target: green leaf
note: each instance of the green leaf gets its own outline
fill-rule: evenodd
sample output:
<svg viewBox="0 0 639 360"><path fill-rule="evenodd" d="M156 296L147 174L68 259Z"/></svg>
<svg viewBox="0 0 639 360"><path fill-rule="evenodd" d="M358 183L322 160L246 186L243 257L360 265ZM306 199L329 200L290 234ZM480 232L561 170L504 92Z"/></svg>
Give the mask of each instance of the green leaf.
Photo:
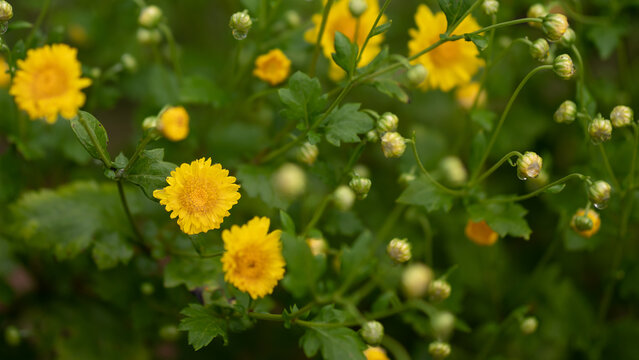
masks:
<svg viewBox="0 0 639 360"><path fill-rule="evenodd" d="M464 37L466 41L472 41L480 52L484 50L488 47L488 41L485 37L478 34L465 34L465 36Z"/></svg>
<svg viewBox="0 0 639 360"><path fill-rule="evenodd" d="M410 183L397 200L397 202L404 204L413 205L424 206L429 213L440 209L447 212L451 209L454 197L438 188L428 179L421 177Z"/></svg>
<svg viewBox="0 0 639 360"><path fill-rule="evenodd" d="M197 258L174 256L164 269L164 284L166 288L175 287L184 284L187 289L191 290L198 287L207 286L213 288L218 287L217 274L221 274L221 264L218 258Z"/></svg>
<svg viewBox="0 0 639 360"><path fill-rule="evenodd" d="M389 50L388 46L384 46L382 49L372 61L365 66L357 69L358 74L366 74L371 72L377 69L378 67L389 59Z"/></svg>
<svg viewBox="0 0 639 360"><path fill-rule="evenodd" d="M365 275L372 270L376 262L374 258L371 258L371 254L374 253L375 249L371 249L373 241L373 237L370 232L366 231L357 238L351 247L345 246L342 251L342 257L340 275L342 279L352 276L356 279Z"/></svg>
<svg viewBox="0 0 639 360"><path fill-rule="evenodd" d="M362 112L358 111L360 104L350 103L334 110L326 119L326 137L327 141L336 146L340 146L341 142L351 143L360 141L358 134L362 134L367 132L373 128L374 122L369 116Z"/></svg>
<svg viewBox="0 0 639 360"><path fill-rule="evenodd" d="M313 357L320 351L324 360L367 360L363 353L365 346L360 337L354 330L344 327L312 327L307 330L300 340L300 344L307 357ZM340 311L333 309L332 305L323 307L319 315L312 320L315 322L334 323L346 320Z"/></svg>
<svg viewBox="0 0 639 360"><path fill-rule="evenodd" d="M186 78L181 82L180 97L180 103L185 104L210 105L216 108L226 102L227 98L226 94L210 80L202 76L191 76Z"/></svg>
<svg viewBox="0 0 639 360"><path fill-rule="evenodd" d="M177 165L163 161L164 153L164 149L159 149L145 150L131 168L127 172L123 177L128 181L139 186L147 197L152 200L158 200L153 197L154 190L164 188L167 184L166 180L172 171L176 169Z"/></svg>
<svg viewBox="0 0 639 360"><path fill-rule="evenodd" d="M545 191L546 193L555 194L560 193L566 186L566 184L557 184L546 189Z"/></svg>
<svg viewBox="0 0 639 360"><path fill-rule="evenodd" d="M390 29L390 28L392 24L392 20L390 20L386 23L381 25L379 25L372 31L370 36L371 38L378 35L382 34Z"/></svg>
<svg viewBox="0 0 639 360"><path fill-rule="evenodd" d="M287 88L280 89L278 92L280 99L286 108L281 113L290 120L307 120L309 123L313 116L322 112L326 104L326 95L322 95L322 91L320 83L317 78L311 78L307 75L298 71L290 77Z"/></svg>
<svg viewBox="0 0 639 360"><path fill-rule="evenodd" d="M461 19L466 12L472 5L474 1L472 0L439 0L439 4L441 9L444 13L446 17L447 21L447 32L451 26Z"/></svg>
<svg viewBox="0 0 639 360"><path fill-rule="evenodd" d="M485 131L490 132L492 129L496 119L497 119L497 114L491 111L483 109L476 109L471 112L470 116L472 121L476 123Z"/></svg>
<svg viewBox="0 0 639 360"><path fill-rule="evenodd" d="M33 24L30 23L26 21L18 20L17 21L13 21L9 23L8 27L8 31L24 29L29 29L33 27Z"/></svg>
<svg viewBox="0 0 639 360"><path fill-rule="evenodd" d="M496 232L502 237L508 235L515 237L522 237L528 241L531 231L524 217L528 211L520 205L515 203L502 203L488 202L470 205L467 209L472 220L477 222L483 220Z"/></svg>
<svg viewBox="0 0 639 360"><path fill-rule="evenodd" d="M294 297L299 298L307 294L315 285L317 280L323 273L325 266L325 258L319 256L314 258L309 247L305 241L286 232L281 237L283 247L282 253L286 261L287 271L282 283L285 288L292 293Z"/></svg>
<svg viewBox="0 0 639 360"><path fill-rule="evenodd" d="M91 156L96 159L102 160L101 151L107 159L110 159L107 150L108 137L106 131L100 122L92 115L83 111L79 111L77 116L70 120L73 131L80 142ZM79 118L81 117L87 125L87 128L84 127ZM92 139L95 138L97 142L97 148Z"/></svg>
<svg viewBox="0 0 639 360"><path fill-rule="evenodd" d="M627 33L627 28L612 24L608 24L604 26L597 26L591 27L587 33L587 37L594 43L599 53L600 57L604 60L608 59L613 52L617 47L621 38Z"/></svg>
<svg viewBox="0 0 639 360"><path fill-rule="evenodd" d="M358 53L358 48L356 43L352 43L345 35L338 31L335 31L335 50L336 52L331 55L336 64L349 74L352 74L355 63Z"/></svg>
<svg viewBox="0 0 639 360"><path fill-rule="evenodd" d="M280 210L280 218L282 225L282 229L283 231L292 235L295 235L295 224L291 217L284 210Z"/></svg>
<svg viewBox="0 0 639 360"><path fill-rule="evenodd" d="M272 169L262 166L245 165L238 167L237 176L241 185L241 189L245 191L249 197L258 197L269 206L281 209L288 207L288 202L283 199L274 189L271 181Z"/></svg>
<svg viewBox="0 0 639 360"><path fill-rule="evenodd" d="M398 100L403 103L408 103L410 99L408 95L401 87L398 82L391 79L379 79L375 80L373 84L377 90L386 95L390 97Z"/></svg>
<svg viewBox="0 0 639 360"><path fill-rule="evenodd" d="M209 344L215 337L222 336L225 345L228 344L228 339L225 320L217 316L210 308L206 308L198 304L191 304L180 312L186 317L180 321L179 330L188 331L188 342L196 351Z"/></svg>
<svg viewBox="0 0 639 360"><path fill-rule="evenodd" d="M117 233L110 233L99 237L96 241L92 250L92 256L99 269L102 270L115 267L118 263L127 264L133 255L133 248L128 242Z"/></svg>

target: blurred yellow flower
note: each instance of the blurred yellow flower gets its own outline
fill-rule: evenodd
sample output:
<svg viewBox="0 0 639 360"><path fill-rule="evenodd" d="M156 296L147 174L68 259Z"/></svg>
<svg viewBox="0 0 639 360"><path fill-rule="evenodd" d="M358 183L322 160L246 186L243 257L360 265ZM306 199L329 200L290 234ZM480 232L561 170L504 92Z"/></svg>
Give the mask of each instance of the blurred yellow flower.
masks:
<svg viewBox="0 0 639 360"><path fill-rule="evenodd" d="M455 97L460 106L466 110L470 110L480 89L480 84L477 82L471 82L456 89L455 93ZM477 100L477 105L481 107L485 104L486 100L486 95L485 91L482 91Z"/></svg>
<svg viewBox="0 0 639 360"><path fill-rule="evenodd" d="M9 73L8 74L9 69L9 65L8 64L5 60L4 58L0 57L0 88L6 88L10 85L11 77Z"/></svg>
<svg viewBox="0 0 639 360"><path fill-rule="evenodd" d="M465 228L465 235L473 242L479 245L486 246L492 245L497 242L499 236L496 232L492 230L484 220L477 222L470 220L469 219Z"/></svg>
<svg viewBox="0 0 639 360"><path fill-rule="evenodd" d="M91 84L90 79L81 78L81 65L77 59L77 50L65 44L55 44L28 51L26 59L17 61L18 70L15 75L10 92L19 108L27 112L31 119L46 118L47 123L53 123L57 120L58 114L65 118L70 119L77 115L78 109L85 104L85 96L80 90L87 87Z"/></svg>
<svg viewBox="0 0 639 360"><path fill-rule="evenodd" d="M279 84L286 80L290 72L291 62L280 49L273 49L267 53L259 56L255 62L255 67L253 74L260 79L267 82L271 85L274 86Z"/></svg>
<svg viewBox="0 0 639 360"><path fill-rule="evenodd" d="M420 86L422 90L435 89L440 89L447 92L456 86L468 84L480 67L484 66L484 60L478 57L479 53L475 45L471 42L460 40L452 42L447 42L414 60L413 64L420 63L428 70L428 76ZM414 18L418 29L410 29L409 33L412 39L408 43L409 55L413 56L438 41L440 35L446 31L447 21L443 11L433 14L427 5L419 5ZM474 18L468 16L456 29L454 34L462 34L475 31L480 28Z"/></svg>
<svg viewBox="0 0 639 360"><path fill-rule="evenodd" d="M321 42L322 50L325 57L330 60L329 76L332 80L337 81L344 77L345 73L340 67L333 62L331 54L335 52L334 41L336 31L339 31L353 42L355 40L360 50L379 13L379 7L378 0L366 0L367 8L365 12L360 16L359 21L352 15L349 9L349 0L336 0L333 4L326 22L326 27ZM384 39L384 35L378 35L370 39L360 61L359 66L364 66L374 59L381 49L381 44ZM316 14L311 18L315 26L305 33L305 40L310 43L314 44L316 42L322 19L322 14ZM387 19L385 15L380 19L378 25L386 23Z"/></svg>
<svg viewBox="0 0 639 360"><path fill-rule="evenodd" d="M196 234L219 228L225 217L231 215L228 211L240 200L239 185L235 184L236 178L228 175L228 170L222 168L220 164L211 165L211 159L202 158L189 164L185 163L171 172L171 176L167 178L168 186L160 190L155 190L153 196L160 200L160 205L165 205L166 211L171 212L171 218L179 217L177 222L183 232L187 234Z"/></svg>
<svg viewBox="0 0 639 360"><path fill-rule="evenodd" d="M71 42L76 45L80 47L87 45L89 41L89 37L87 31L85 27L79 24L70 24L67 29L67 34Z"/></svg>
<svg viewBox="0 0 639 360"><path fill-rule="evenodd" d="M369 347L364 351L364 355L365 355L367 360L389 360L389 359L384 349L380 347Z"/></svg>
<svg viewBox="0 0 639 360"><path fill-rule="evenodd" d="M284 275L285 260L282 255L282 246L280 241L281 231L275 230L269 233L270 220L265 217L255 217L242 227L235 225L229 230L224 230L222 236L224 243L225 252L221 260L226 281L232 284L240 290L249 293L252 298L256 299L271 294L274 288Z"/></svg>
<svg viewBox="0 0 639 360"><path fill-rule="evenodd" d="M179 141L185 139L189 133L189 116L184 107L180 106L178 107L171 107L162 112L157 125L157 129L162 133L164 137L172 141Z"/></svg>
<svg viewBox="0 0 639 360"><path fill-rule="evenodd" d="M592 223L592 227L588 230L579 230L576 222L577 218L585 215L586 213L584 209L579 209L575 214L571 220L571 226L575 232L585 238L589 238L598 232L600 228L601 222L599 214L593 210L589 209L586 216L589 218Z"/></svg>

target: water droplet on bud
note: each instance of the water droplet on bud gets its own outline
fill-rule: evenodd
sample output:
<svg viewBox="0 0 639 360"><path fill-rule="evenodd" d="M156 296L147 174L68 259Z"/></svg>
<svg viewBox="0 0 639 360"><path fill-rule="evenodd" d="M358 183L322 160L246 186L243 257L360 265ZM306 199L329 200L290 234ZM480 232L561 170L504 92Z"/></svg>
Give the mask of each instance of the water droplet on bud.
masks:
<svg viewBox="0 0 639 360"><path fill-rule="evenodd" d="M518 173L517 176L520 180L525 181L529 178L524 174Z"/></svg>
<svg viewBox="0 0 639 360"><path fill-rule="evenodd" d="M237 40L244 40L247 36L247 32L243 31L234 30L232 31L233 37Z"/></svg>
<svg viewBox="0 0 639 360"><path fill-rule="evenodd" d="M595 208L599 209L600 210L601 210L606 208L608 204L605 202L601 202L603 203L595 203L593 204Z"/></svg>

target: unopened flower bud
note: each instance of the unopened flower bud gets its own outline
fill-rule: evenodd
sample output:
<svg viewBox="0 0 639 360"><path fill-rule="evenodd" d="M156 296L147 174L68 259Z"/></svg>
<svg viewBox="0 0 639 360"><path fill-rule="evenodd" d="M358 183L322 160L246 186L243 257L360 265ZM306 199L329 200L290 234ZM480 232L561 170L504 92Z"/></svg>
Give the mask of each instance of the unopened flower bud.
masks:
<svg viewBox="0 0 639 360"><path fill-rule="evenodd" d="M568 28L569 26L566 16L562 14L552 13L545 16L542 23L542 28L547 37L552 41L556 41L560 40Z"/></svg>
<svg viewBox="0 0 639 360"><path fill-rule="evenodd" d="M454 156L447 156L441 160L440 164L440 168L443 173L445 178L448 183L455 186L459 186L465 183L467 179L468 175L467 171L462 162L458 157Z"/></svg>
<svg viewBox="0 0 639 360"><path fill-rule="evenodd" d="M416 87L425 81L428 74L428 70L421 64L416 64L409 69L406 74L408 81L411 86Z"/></svg>
<svg viewBox="0 0 639 360"><path fill-rule="evenodd" d="M482 7L483 10L486 15L493 15L497 13L499 9L499 2L496 0L484 0Z"/></svg>
<svg viewBox="0 0 639 360"><path fill-rule="evenodd" d="M14 347L19 345L21 341L21 335L19 330L14 326L10 326L5 327L5 332L4 334L6 344Z"/></svg>
<svg viewBox="0 0 639 360"><path fill-rule="evenodd" d="M409 261L411 258L411 246L409 242L405 239L394 238L390 241L387 247L387 253L391 259L398 263L403 263Z"/></svg>
<svg viewBox="0 0 639 360"><path fill-rule="evenodd" d="M141 284L140 289L141 293L148 296L153 294L155 290L153 284L149 282L145 282Z"/></svg>
<svg viewBox="0 0 639 360"><path fill-rule="evenodd" d="M431 317L431 325L434 331L436 337L440 339L445 339L449 337L452 333L454 329L455 321L455 316L451 313L446 311L442 311L435 314Z"/></svg>
<svg viewBox="0 0 639 360"><path fill-rule="evenodd" d="M302 168L292 163L285 163L276 171L273 177L273 181L275 189L278 193L289 199L294 198L304 193L306 186L306 175Z"/></svg>
<svg viewBox="0 0 639 360"><path fill-rule="evenodd" d="M528 335L529 335L535 332L538 326L538 320L534 317L527 317L521 322L520 327L520 329L523 334Z"/></svg>
<svg viewBox="0 0 639 360"><path fill-rule="evenodd" d="M353 173L361 177L366 177L366 178L370 177L371 173L367 166L362 164L356 164L353 169Z"/></svg>
<svg viewBox="0 0 639 360"><path fill-rule="evenodd" d="M589 198L593 204L597 209L602 209L606 207L609 200L610 199L611 187L607 182L600 180L593 183L590 186L588 190Z"/></svg>
<svg viewBox="0 0 639 360"><path fill-rule="evenodd" d="M399 184L403 186L408 186L411 182L415 180L416 178L415 174L411 173L402 173L399 178L398 181Z"/></svg>
<svg viewBox="0 0 639 360"><path fill-rule="evenodd" d="M372 183L370 179L363 177L357 176L353 177L349 183L350 188L354 191L360 201L361 200L365 199L367 196L371 187Z"/></svg>
<svg viewBox="0 0 639 360"><path fill-rule="evenodd" d="M146 118L145 118L142 124L142 128L145 130L155 129L157 127L159 119L155 116L150 116Z"/></svg>
<svg viewBox="0 0 639 360"><path fill-rule="evenodd" d="M314 256L325 255L327 250L328 246L326 242L323 238L308 238L307 237L306 242Z"/></svg>
<svg viewBox="0 0 639 360"><path fill-rule="evenodd" d="M594 144L598 144L606 141L610 139L612 132L612 123L608 120L599 115L588 125L588 130L591 140Z"/></svg>
<svg viewBox="0 0 639 360"><path fill-rule="evenodd" d="M121 56L121 61L123 68L132 73L136 71L138 66L136 58L131 55L132 54L126 53Z"/></svg>
<svg viewBox="0 0 639 360"><path fill-rule="evenodd" d="M154 5L150 5L143 8L139 16L138 21L140 25L148 28L152 28L158 25L162 18L162 10L158 7Z"/></svg>
<svg viewBox="0 0 639 360"><path fill-rule="evenodd" d="M349 210L353 206L356 196L356 194L349 187L345 185L340 185L335 191L333 195L333 199L336 207L340 210L345 211Z"/></svg>
<svg viewBox="0 0 639 360"><path fill-rule="evenodd" d="M415 263L406 267L403 272L401 279L403 293L409 298L421 298L427 293L434 275L432 269L426 265L421 263Z"/></svg>
<svg viewBox="0 0 639 360"><path fill-rule="evenodd" d="M384 327L380 322L376 321L367 321L362 327L360 331L361 336L367 344L372 345L378 345L382 341L384 334Z"/></svg>
<svg viewBox="0 0 639 360"><path fill-rule="evenodd" d="M539 174L542 168L543 164L543 160L540 156L533 152L525 152L523 156L518 159L517 164L517 174L518 178L522 180L526 180L530 178L536 178Z"/></svg>
<svg viewBox="0 0 639 360"><path fill-rule="evenodd" d="M430 284L428 292L429 294L429 298L434 302L438 302L442 301L446 299L450 296L451 292L451 287L448 282L444 280L439 279L434 281Z"/></svg>
<svg viewBox="0 0 639 360"><path fill-rule="evenodd" d="M367 10L368 6L366 0L350 0L349 3L349 10L353 17L359 17Z"/></svg>
<svg viewBox="0 0 639 360"><path fill-rule="evenodd" d="M12 19L13 17L13 12L12 5L6 1L0 1L0 22L6 22Z"/></svg>
<svg viewBox="0 0 639 360"><path fill-rule="evenodd" d="M562 36L559 41L559 44L564 47L570 47L575 43L576 39L576 35L575 31L571 28L568 28Z"/></svg>
<svg viewBox="0 0 639 360"><path fill-rule="evenodd" d="M245 39L252 25L252 21L248 13L248 9L241 12L237 12L232 15L230 19L229 26L232 30L232 33L235 39L240 40Z"/></svg>
<svg viewBox="0 0 639 360"><path fill-rule="evenodd" d="M585 238L589 238L593 235L598 232L601 224L600 218L598 214L593 210L589 209L587 213L584 209L579 209L572 217L570 225L573 230L578 234Z"/></svg>
<svg viewBox="0 0 639 360"><path fill-rule="evenodd" d="M577 105L572 101L566 99L559 107L554 114L553 119L558 123L564 123L569 124L573 122L576 118L577 112Z"/></svg>
<svg viewBox="0 0 639 360"><path fill-rule="evenodd" d="M161 33L156 29L151 30L144 28L139 28L136 35L139 43L143 45L151 45L159 43L161 40Z"/></svg>
<svg viewBox="0 0 639 360"><path fill-rule="evenodd" d="M299 26L301 23L301 19L298 13L294 10L288 10L285 14L285 18L288 24L291 28L295 28Z"/></svg>
<svg viewBox="0 0 639 360"><path fill-rule="evenodd" d="M566 54L563 54L555 57L553 64L553 69L556 74L561 78L565 80L569 80L575 75L576 71L574 64L570 56Z"/></svg>
<svg viewBox="0 0 639 360"><path fill-rule="evenodd" d="M376 130L371 130L367 132L366 137L367 141L373 143L378 141L379 139L379 135Z"/></svg>
<svg viewBox="0 0 639 360"><path fill-rule="evenodd" d="M406 148L405 140L399 133L395 132L386 132L381 138L382 149L385 157L387 158L400 157L404 152Z"/></svg>
<svg viewBox="0 0 639 360"><path fill-rule="evenodd" d="M165 325L159 329L159 334L160 338L166 341L174 341L178 339L180 334L179 333L178 328L174 325Z"/></svg>
<svg viewBox="0 0 639 360"><path fill-rule="evenodd" d="M445 342L441 341L434 341L429 344L429 346L428 350L430 355L436 360L443 359L449 356L451 352L451 348L449 344Z"/></svg>
<svg viewBox="0 0 639 360"><path fill-rule="evenodd" d="M630 107L622 105L617 105L612 111L610 115L611 124L615 127L621 127L629 125L633 122L634 118L634 112Z"/></svg>
<svg viewBox="0 0 639 360"><path fill-rule="evenodd" d="M317 146L308 142L304 142L300 147L297 156L298 160L309 165L311 165L316 161L319 151Z"/></svg>
<svg viewBox="0 0 639 360"><path fill-rule="evenodd" d="M527 17L532 18L541 18L545 17L548 13L547 10L544 5L540 4L541 3L536 3L531 6L527 12ZM536 22L532 22L528 24L532 25L531 26L540 28L541 27L541 23Z"/></svg>
<svg viewBox="0 0 639 360"><path fill-rule="evenodd" d="M543 62L547 59L549 55L550 47L547 41L543 38L539 38L533 42L530 46L530 53L533 58L541 62Z"/></svg>
<svg viewBox="0 0 639 360"><path fill-rule="evenodd" d="M394 113L386 112L380 116L377 122L377 131L381 134L394 131L397 129L399 119Z"/></svg>

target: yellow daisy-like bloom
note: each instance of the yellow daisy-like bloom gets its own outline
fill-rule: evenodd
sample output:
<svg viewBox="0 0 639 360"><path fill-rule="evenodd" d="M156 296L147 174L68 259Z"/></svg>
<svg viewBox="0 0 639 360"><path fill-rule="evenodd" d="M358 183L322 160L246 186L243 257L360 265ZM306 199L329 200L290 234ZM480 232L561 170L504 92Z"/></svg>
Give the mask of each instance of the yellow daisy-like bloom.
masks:
<svg viewBox="0 0 639 360"><path fill-rule="evenodd" d="M440 89L447 92L458 85L464 85L470 82L473 76L484 64L484 60L478 57L479 53L473 42L459 41L447 42L414 60L413 63L421 63L428 71L428 76L420 86L422 90L435 89ZM441 39L439 36L445 32L447 27L447 21L444 12L433 14L426 5L420 5L415 15L416 29L410 29L409 33L412 39L408 44L410 56L415 55ZM454 35L468 33L481 29L473 17L469 16L454 30Z"/></svg>
<svg viewBox="0 0 639 360"><path fill-rule="evenodd" d="M0 88L7 88L11 80L11 75L7 72L9 71L9 67L8 63L3 59L5 58L0 57Z"/></svg>
<svg viewBox="0 0 639 360"><path fill-rule="evenodd" d="M480 89L480 84L477 82L471 82L466 85L461 86L456 89L455 93L455 97L460 106L466 110L470 110ZM482 106L486 103L486 94L483 90L477 101L477 105Z"/></svg>
<svg viewBox="0 0 639 360"><path fill-rule="evenodd" d="M288 78L290 72L291 62L280 49L273 49L267 53L259 56L255 62L255 67L253 74L260 79L267 82L273 86L280 84Z"/></svg>
<svg viewBox="0 0 639 360"><path fill-rule="evenodd" d="M178 107L171 107L162 112L159 118L157 129L162 133L164 137L172 141L179 141L185 139L189 133L189 116L184 107L180 106Z"/></svg>
<svg viewBox="0 0 639 360"><path fill-rule="evenodd" d="M571 220L570 224L573 230L582 237L589 238L598 232L600 228L601 222L599 214L593 210L588 210L587 216L592 222L592 227L588 230L579 230L576 225L576 218L579 217L584 216L586 213L584 209L579 209L575 214Z"/></svg>
<svg viewBox="0 0 639 360"><path fill-rule="evenodd" d="M389 360L389 359L384 349L380 347L369 347L364 351L364 355L365 355L367 360Z"/></svg>
<svg viewBox="0 0 639 360"><path fill-rule="evenodd" d="M235 184L236 178L228 175L228 170L222 168L220 164L211 165L211 159L202 158L194 161L189 164L185 163L171 172L171 176L167 178L168 186L160 190L155 190L152 195L159 200L161 205L165 205L166 211L171 212L170 217L174 218L178 217L178 224L183 232L187 234L196 234L219 228L225 217L231 215L228 211L237 203L240 197L238 190L240 186Z"/></svg>
<svg viewBox="0 0 639 360"><path fill-rule="evenodd" d="M465 228L465 235L473 242L479 245L486 246L492 245L496 243L499 237L498 233L492 230L489 226L484 220L477 222L471 221L473 220L469 220Z"/></svg>
<svg viewBox="0 0 639 360"><path fill-rule="evenodd" d="M335 34L338 30L353 42L355 40L360 50L379 12L379 7L378 0L366 0L367 6L367 10L359 17L359 28L357 20L351 13L349 9L349 0L336 0L333 4L326 22L326 26L325 31L322 37L321 44L324 56L330 60L329 76L332 80L337 81L344 77L345 73L339 66L332 61L332 55L335 51L334 42ZM380 51L384 36L379 35L370 39L360 61L359 66L364 66L371 62ZM305 40L310 43L314 44L316 42L322 19L322 14L314 14L311 21L316 25L305 33ZM379 21L379 25L386 23L387 19L385 15Z"/></svg>
<svg viewBox="0 0 639 360"><path fill-rule="evenodd" d="M274 288L284 275L285 260L282 255L282 246L280 241L281 231L277 230L268 233L270 221L267 217L255 217L242 227L235 225L229 230L224 230L222 236L224 243L225 252L221 260L225 276L225 280L244 292L248 292L254 300L272 293Z"/></svg>
<svg viewBox="0 0 639 360"><path fill-rule="evenodd" d="M81 65L77 59L77 50L65 44L55 44L28 51L26 59L17 61L18 68L10 92L19 108L27 112L31 119L45 118L48 123L54 123L57 119L58 114L65 118L70 119L76 116L79 108L84 105L85 96L80 90L87 87L91 84L90 79L81 78Z"/></svg>

